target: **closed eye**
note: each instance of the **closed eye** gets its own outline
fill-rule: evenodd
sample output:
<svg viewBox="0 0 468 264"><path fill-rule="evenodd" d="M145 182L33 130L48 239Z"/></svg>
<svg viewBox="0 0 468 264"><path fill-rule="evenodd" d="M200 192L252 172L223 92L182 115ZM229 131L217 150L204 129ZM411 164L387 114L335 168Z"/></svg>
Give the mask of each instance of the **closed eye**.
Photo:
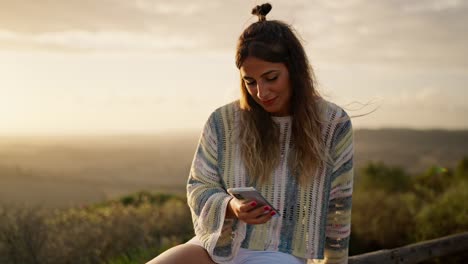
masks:
<svg viewBox="0 0 468 264"><path fill-rule="evenodd" d="M254 81L245 81L245 84L248 86L254 85L257 83Z"/></svg>
<svg viewBox="0 0 468 264"><path fill-rule="evenodd" d="M268 78L265 79L268 81L275 81L278 77L278 75L276 75L276 76Z"/></svg>
<svg viewBox="0 0 468 264"><path fill-rule="evenodd" d="M266 82L272 83L276 81L279 77L279 74L276 74L272 76L264 76L262 77L265 81ZM255 85L256 85L257 82L252 78L252 79L249 77L244 79L244 82L246 86L251 87Z"/></svg>

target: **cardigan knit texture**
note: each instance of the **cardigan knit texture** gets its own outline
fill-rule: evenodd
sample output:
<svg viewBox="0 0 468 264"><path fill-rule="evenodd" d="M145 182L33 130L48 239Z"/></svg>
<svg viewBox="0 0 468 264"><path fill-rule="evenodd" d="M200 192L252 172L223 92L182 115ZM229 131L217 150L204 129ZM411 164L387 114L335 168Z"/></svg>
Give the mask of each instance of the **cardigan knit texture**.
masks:
<svg viewBox="0 0 468 264"><path fill-rule="evenodd" d="M291 134L293 117L271 117L280 130L280 161L266 184L253 186L280 212L281 216L272 218L267 223L259 225L250 225L236 219L225 219L227 204L232 197L226 192L227 188L248 186L249 179L242 161L238 140L240 111L239 102L236 101L216 109L210 116L204 127L192 164L187 186L187 196L196 235L215 263L231 263L240 247L251 250L263 250L284 252L308 260L308 263L347 263L350 231L352 187L353 183L353 134L350 119L344 110L333 103L320 99L318 102L321 115L324 121L321 128L325 149L331 158L331 162L324 162L315 170L314 177L309 184L300 185L287 166L288 156L294 149Z"/></svg>

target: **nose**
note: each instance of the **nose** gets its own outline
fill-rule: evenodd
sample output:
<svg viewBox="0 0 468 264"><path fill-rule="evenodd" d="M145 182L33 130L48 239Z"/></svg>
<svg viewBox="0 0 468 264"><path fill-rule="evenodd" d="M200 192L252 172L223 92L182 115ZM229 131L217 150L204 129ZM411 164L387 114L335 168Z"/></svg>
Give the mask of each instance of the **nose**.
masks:
<svg viewBox="0 0 468 264"><path fill-rule="evenodd" d="M267 87L264 83L258 82L257 85L257 97L261 100L263 100L268 99L269 93L269 91Z"/></svg>

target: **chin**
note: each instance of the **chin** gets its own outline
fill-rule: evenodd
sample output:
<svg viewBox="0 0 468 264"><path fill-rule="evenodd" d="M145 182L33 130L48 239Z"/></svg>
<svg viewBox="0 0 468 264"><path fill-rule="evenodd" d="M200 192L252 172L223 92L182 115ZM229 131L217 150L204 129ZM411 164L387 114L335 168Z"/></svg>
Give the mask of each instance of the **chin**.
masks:
<svg viewBox="0 0 468 264"><path fill-rule="evenodd" d="M276 115L280 112L279 109L275 108L263 108L265 111L272 115Z"/></svg>

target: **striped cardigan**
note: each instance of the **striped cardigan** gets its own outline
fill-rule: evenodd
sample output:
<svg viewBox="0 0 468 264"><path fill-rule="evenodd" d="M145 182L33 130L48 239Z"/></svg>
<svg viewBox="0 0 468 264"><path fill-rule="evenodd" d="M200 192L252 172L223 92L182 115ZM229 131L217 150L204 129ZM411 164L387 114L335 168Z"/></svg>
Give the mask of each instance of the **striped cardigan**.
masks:
<svg viewBox="0 0 468 264"><path fill-rule="evenodd" d="M281 217L274 217L267 223L260 225L250 225L236 219L225 219L226 208L231 197L225 192L227 188L248 186L248 176L243 165L237 140L239 113L240 109L237 101L219 108L212 113L204 127L191 168L187 186L188 203L191 211L195 233L213 260L218 263L230 263L240 247L255 250L272 250L291 254L298 257L308 259L308 263L347 263L351 213L351 201L353 178L353 136L351 122L344 110L332 103L322 100L319 101L323 116L327 122L322 125L322 137L333 162L329 164L324 163L316 171L314 180L307 186L299 185L287 167L287 157L291 141L291 117L272 117L274 122L278 124L281 134L281 163L275 170L269 183L255 187L281 212Z"/></svg>

